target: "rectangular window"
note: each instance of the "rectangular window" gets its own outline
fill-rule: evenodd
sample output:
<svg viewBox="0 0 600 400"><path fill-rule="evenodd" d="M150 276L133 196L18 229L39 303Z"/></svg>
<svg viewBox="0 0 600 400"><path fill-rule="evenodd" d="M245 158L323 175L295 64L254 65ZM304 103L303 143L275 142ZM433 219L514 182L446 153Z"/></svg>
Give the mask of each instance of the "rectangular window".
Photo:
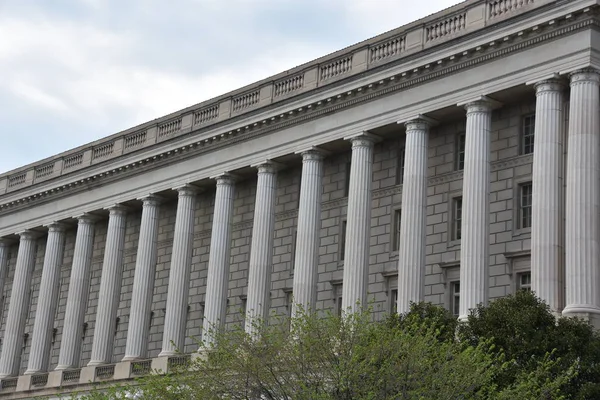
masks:
<svg viewBox="0 0 600 400"><path fill-rule="evenodd" d="M532 154L534 151L535 122L535 114L524 117L522 122L521 141L521 154Z"/></svg>
<svg viewBox="0 0 600 400"><path fill-rule="evenodd" d="M526 272L518 274L518 289L520 290L531 291L531 272Z"/></svg>
<svg viewBox="0 0 600 400"><path fill-rule="evenodd" d="M519 228L530 228L532 219L532 183L530 182L519 186Z"/></svg>
<svg viewBox="0 0 600 400"><path fill-rule="evenodd" d="M456 136L455 163L456 163L455 168L457 170L464 170L465 153L465 149L466 137L464 132Z"/></svg>
<svg viewBox="0 0 600 400"><path fill-rule="evenodd" d="M393 250L394 252L399 251L400 239L401 216L401 210L396 210L394 211L393 222L393 230L392 234L393 246Z"/></svg>
<svg viewBox="0 0 600 400"><path fill-rule="evenodd" d="M458 281L454 281L456 282L451 282L450 305L450 309L454 316L459 316L460 312L460 282Z"/></svg>
<svg viewBox="0 0 600 400"><path fill-rule="evenodd" d="M462 231L461 232L462 214L462 197L457 197L452 200L452 240L460 240Z"/></svg>
<svg viewBox="0 0 600 400"><path fill-rule="evenodd" d="M389 295L390 296L389 301L390 306L389 309L390 314L393 315L397 313L398 311L397 305L398 303L398 290L399 289L395 288L390 290Z"/></svg>
<svg viewBox="0 0 600 400"><path fill-rule="evenodd" d="M405 159L405 148L403 147L398 149L397 163L396 174L396 184L402 184L403 182L404 169Z"/></svg>
<svg viewBox="0 0 600 400"><path fill-rule="evenodd" d="M351 167L351 162L347 162L345 166L345 178L344 195L346 198L349 194L350 177Z"/></svg>
<svg viewBox="0 0 600 400"><path fill-rule="evenodd" d="M346 233L347 221L343 221L342 224L340 236L340 260L342 261L344 260L346 240Z"/></svg>
<svg viewBox="0 0 600 400"><path fill-rule="evenodd" d="M291 318L292 313L293 297L293 292L291 291L286 291L285 294L285 298L286 316L289 318Z"/></svg>
<svg viewBox="0 0 600 400"><path fill-rule="evenodd" d="M291 264L290 269L290 275L293 275L295 270L296 247L297 241L297 229L294 229L294 231L292 237L291 255L291 259L290 264Z"/></svg>
<svg viewBox="0 0 600 400"><path fill-rule="evenodd" d="M247 297L243 297L242 299L241 297L241 304L240 308L242 321L241 322L242 328L245 328L246 318L247 301Z"/></svg>
<svg viewBox="0 0 600 400"><path fill-rule="evenodd" d="M336 316L340 317L342 314L342 288L343 288L341 284L335 284L333 288L334 300L333 298L334 306L334 312Z"/></svg>

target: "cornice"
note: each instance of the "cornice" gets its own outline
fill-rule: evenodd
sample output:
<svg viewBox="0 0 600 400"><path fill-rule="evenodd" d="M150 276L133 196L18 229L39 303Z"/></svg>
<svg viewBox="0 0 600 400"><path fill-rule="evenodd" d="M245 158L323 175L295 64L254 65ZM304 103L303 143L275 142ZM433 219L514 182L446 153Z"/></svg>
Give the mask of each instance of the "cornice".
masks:
<svg viewBox="0 0 600 400"><path fill-rule="evenodd" d="M599 26L598 21L588 15L578 19L570 15L542 26L538 25L505 37L500 41L494 41L471 48L433 63L427 63L359 87L326 97L286 112L277 111L273 116L242 125L225 133L221 133L172 149L121 166L109 168L103 172L62 184L10 202L0 204L0 215L27 207L34 203L50 201L136 174L143 167L144 172L205 153L253 139L259 136L312 120L348 108L471 68L475 66L537 45L591 26ZM172 139L172 144L190 139L189 134ZM200 134L215 128L197 130L190 134ZM115 159L107 161L107 166L119 160ZM391 62L386 68L398 66ZM32 187L27 187L19 190L26 190ZM15 191L7 194L19 193ZM47 184L52 181L43 181Z"/></svg>

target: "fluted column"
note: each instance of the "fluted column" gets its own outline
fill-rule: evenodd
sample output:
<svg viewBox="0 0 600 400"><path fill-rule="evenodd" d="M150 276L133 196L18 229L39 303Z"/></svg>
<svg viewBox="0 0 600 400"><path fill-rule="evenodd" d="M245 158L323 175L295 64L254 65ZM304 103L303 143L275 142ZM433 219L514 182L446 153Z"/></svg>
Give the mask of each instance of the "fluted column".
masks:
<svg viewBox="0 0 600 400"><path fill-rule="evenodd" d="M101 276L91 356L88 366L92 366L110 363L112 362L112 352L114 345L114 334L116 326L116 318L119 300L122 276L123 250L124 246L127 208L121 205L115 205L108 208L109 212L108 228Z"/></svg>
<svg viewBox="0 0 600 400"><path fill-rule="evenodd" d="M63 260L65 237L65 225L58 223L53 223L48 226L48 234L38 300L35 317L30 353L28 363L28 367L25 374L30 374L47 371L51 347L53 329L60 286L60 273Z"/></svg>
<svg viewBox="0 0 600 400"><path fill-rule="evenodd" d="M90 275L94 238L94 226L96 218L88 214L78 216L78 224L67 298L58 365L55 369L59 370L79 367L83 327L90 286Z"/></svg>
<svg viewBox="0 0 600 400"><path fill-rule="evenodd" d="M37 234L30 231L19 232L20 240L14 277L12 284L10 301L7 315L0 359L0 378L19 375L19 371L20 357L23 344L23 339L30 294L32 273L34 267L36 251L36 240Z"/></svg>
<svg viewBox="0 0 600 400"><path fill-rule="evenodd" d="M235 185L235 176L225 173L216 177L216 188L209 259L208 266L203 326L204 340L208 343L212 343L213 337L209 332L214 329L219 329L223 326L226 316L231 249L231 239Z"/></svg>
<svg viewBox="0 0 600 400"><path fill-rule="evenodd" d="M410 302L421 302L423 298L423 286L425 263L427 192L428 181L427 176L428 142L430 125L432 121L423 116L419 116L406 122L406 136L404 170L402 196L402 214L400 230L400 235L398 269L398 313L409 312Z"/></svg>
<svg viewBox="0 0 600 400"><path fill-rule="evenodd" d="M463 212L462 225L460 279L460 320L466 320L469 314L469 310L474 308L479 304L487 304L489 283L489 203L490 181L490 129L493 103L485 97L465 104L466 114L465 157L463 179L463 209L467 211Z"/></svg>
<svg viewBox="0 0 600 400"><path fill-rule="evenodd" d="M564 285L563 252L564 251L562 201L563 182L563 125L564 119L563 106L564 98L563 94L564 86L560 81L552 79L535 83L536 96L535 139L532 178L533 185L532 204L531 251L531 264L532 290L549 305L554 312L560 312L564 306Z"/></svg>
<svg viewBox="0 0 600 400"><path fill-rule="evenodd" d="M149 195L141 199L143 204L133 286L125 355L122 361L133 360L146 357L149 331L149 326L157 258L157 245L159 218L160 198L154 195Z"/></svg>
<svg viewBox="0 0 600 400"><path fill-rule="evenodd" d="M312 148L301 153L303 161L300 190L294 268L292 316L296 316L298 305L307 311L313 311L316 304L318 275L320 230L321 224L321 199L322 191L324 151L317 148Z"/></svg>
<svg viewBox="0 0 600 400"><path fill-rule="evenodd" d="M190 185L186 185L176 189L178 193L178 201L171 260L164 329L161 356L177 355L177 350L183 351L185 342L185 330L186 326L190 276L194 227L194 215L197 189Z"/></svg>
<svg viewBox="0 0 600 400"><path fill-rule="evenodd" d="M368 285L370 236L371 228L372 170L375 136L366 133L350 138L352 150L346 228L346 239L344 261L342 297L342 311L351 313L359 311L367 305L367 289Z"/></svg>
<svg viewBox="0 0 600 400"><path fill-rule="evenodd" d="M268 161L257 166L258 174L254 215L250 258L249 265L246 316L245 331L251 334L256 334L254 322L265 321L268 315L270 299L275 213L275 205L277 182L277 167L275 163Z"/></svg>
<svg viewBox="0 0 600 400"><path fill-rule="evenodd" d="M600 153L599 88L600 76L596 70L579 70L571 74L571 88L568 142L566 206L566 306L562 314L566 316L578 316L589 318L597 323L600 312L600 250L599 246L600 236Z"/></svg>

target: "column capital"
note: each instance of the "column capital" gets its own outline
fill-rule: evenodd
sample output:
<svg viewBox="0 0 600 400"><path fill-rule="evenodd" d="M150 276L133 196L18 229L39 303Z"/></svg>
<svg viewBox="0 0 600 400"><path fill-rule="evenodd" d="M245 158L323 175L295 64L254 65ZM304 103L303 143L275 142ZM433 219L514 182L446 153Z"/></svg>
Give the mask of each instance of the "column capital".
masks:
<svg viewBox="0 0 600 400"><path fill-rule="evenodd" d="M282 169L284 165L280 163L270 160L265 160L265 161L251 165L252 168L257 168L259 174L264 173L269 173L273 174L277 172L278 170Z"/></svg>
<svg viewBox="0 0 600 400"><path fill-rule="evenodd" d="M434 119L421 114L405 119L401 120L396 123L400 124L404 124L407 130L426 130L433 126L437 125L438 121Z"/></svg>
<svg viewBox="0 0 600 400"><path fill-rule="evenodd" d="M537 95L548 92L559 92L564 90L566 86L562 80L554 78L550 78L552 79L547 79L536 82L533 86L535 90Z"/></svg>
<svg viewBox="0 0 600 400"><path fill-rule="evenodd" d="M121 204L116 204L103 208L106 210L108 210L110 215L125 215L129 210L130 212L130 208Z"/></svg>
<svg viewBox="0 0 600 400"><path fill-rule="evenodd" d="M586 83L596 83L596 84L600 83L600 73L597 69L593 68L584 68L572 72L568 74L570 81L571 87L575 85Z"/></svg>
<svg viewBox="0 0 600 400"><path fill-rule="evenodd" d="M214 176L212 176L209 178L215 180L217 185L234 185L239 179L240 178L236 175L226 171L222 173Z"/></svg>
<svg viewBox="0 0 600 400"><path fill-rule="evenodd" d="M467 113L480 112L490 112L494 109L502 107L502 103L483 95L482 95L459 103L458 102L457 106L464 107Z"/></svg>
<svg viewBox="0 0 600 400"><path fill-rule="evenodd" d="M88 213L84 213L73 216L73 218L78 220L78 224L85 225L91 225L93 224L100 219L100 217L96 215Z"/></svg>
<svg viewBox="0 0 600 400"><path fill-rule="evenodd" d="M362 132L345 137L343 139L351 142L353 148L358 147L373 147L374 144L382 140L380 136L367 132Z"/></svg>
<svg viewBox="0 0 600 400"><path fill-rule="evenodd" d="M39 234L41 233L30 230L25 230L15 233L19 236L21 241L26 240L31 241L36 239L41 235Z"/></svg>
<svg viewBox="0 0 600 400"><path fill-rule="evenodd" d="M294 153L302 156L303 160L303 161L310 160L321 160L325 158L326 156L330 154L330 152L312 145L311 147L298 151Z"/></svg>
<svg viewBox="0 0 600 400"><path fill-rule="evenodd" d="M149 206L153 206L155 207L160 205L164 199L162 197L155 194L150 193L150 194L137 198L137 200L139 200L143 202L143 207Z"/></svg>
<svg viewBox="0 0 600 400"><path fill-rule="evenodd" d="M68 225L62 222L53 221L53 222L44 225L44 227L47 227L49 232L63 232L67 229Z"/></svg>
<svg viewBox="0 0 600 400"><path fill-rule="evenodd" d="M200 188L194 185L188 184L183 184L183 185L175 187L171 190L177 191L179 196L179 197L188 196L194 196L201 191Z"/></svg>

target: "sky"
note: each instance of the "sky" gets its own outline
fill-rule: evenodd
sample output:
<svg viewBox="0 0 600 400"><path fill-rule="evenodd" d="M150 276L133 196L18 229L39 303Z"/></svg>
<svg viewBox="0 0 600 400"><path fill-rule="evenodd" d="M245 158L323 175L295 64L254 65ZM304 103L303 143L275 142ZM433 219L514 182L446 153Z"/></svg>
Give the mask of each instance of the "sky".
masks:
<svg viewBox="0 0 600 400"><path fill-rule="evenodd" d="M0 173L37 161L225 93L413 21L458 3L458 0L96 0L0 0Z"/></svg>

